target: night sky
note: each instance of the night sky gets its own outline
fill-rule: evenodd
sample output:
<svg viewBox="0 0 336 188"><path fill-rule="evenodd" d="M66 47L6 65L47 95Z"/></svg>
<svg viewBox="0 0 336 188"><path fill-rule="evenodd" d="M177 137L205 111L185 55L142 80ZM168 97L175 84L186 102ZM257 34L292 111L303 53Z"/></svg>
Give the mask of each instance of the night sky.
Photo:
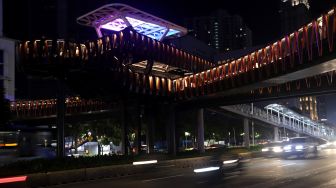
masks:
<svg viewBox="0 0 336 188"><path fill-rule="evenodd" d="M278 30L280 29L279 18L279 4L280 0L253 0L255 1L247 0L210 0L206 1L192 0L172 0L168 1L148 0L134 0L112 1L108 1L93 1L96 2L88 7L91 7L97 5L97 6L113 2L118 2L128 4L135 7L163 18L178 24L183 25L184 18L199 16L206 16L216 9L222 9L226 10L231 14L237 14L241 16L246 24L249 26L253 33L254 41L253 41L255 45L264 44L274 40L278 37ZM331 8L336 2L336 0L311 0L311 10L313 17L317 17L323 12Z"/></svg>
<svg viewBox="0 0 336 188"><path fill-rule="evenodd" d="M67 14L69 24L72 28L71 33L83 33L91 31L78 25L75 21L77 17L108 3L121 3L128 4L134 7L183 26L184 18L199 16L206 16L216 9L222 9L226 10L231 14L236 14L241 15L244 21L253 32L253 39L254 45L258 45L268 43L273 41L280 37L279 34L280 27L279 18L279 6L280 0L220 0L210 0L206 1L194 0L171 0L167 1L149 0L121 0L117 1L107 0L69 0L68 2L72 4L70 8L72 12ZM5 28L11 28L6 31L10 35L19 35L19 39L24 37L24 27L33 27L24 23L25 18L30 18L34 23L33 30L35 29L42 33L34 32L37 36L44 35L48 36L54 30L52 19L56 17L52 11L42 13L39 8L43 7L52 6L52 2L58 0L6 0L5 3ZM336 0L311 0L311 11L314 17L318 16L323 12L331 8L333 4L336 4ZM27 12L27 7L34 11Z"/></svg>

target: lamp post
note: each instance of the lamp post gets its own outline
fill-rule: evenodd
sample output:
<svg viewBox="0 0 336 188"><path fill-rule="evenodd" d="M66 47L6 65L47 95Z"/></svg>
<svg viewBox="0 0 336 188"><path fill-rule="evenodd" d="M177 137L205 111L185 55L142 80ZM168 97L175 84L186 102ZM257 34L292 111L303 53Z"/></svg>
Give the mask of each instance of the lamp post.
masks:
<svg viewBox="0 0 336 188"><path fill-rule="evenodd" d="M229 133L229 139L228 144L230 147L230 130Z"/></svg>
<svg viewBox="0 0 336 188"><path fill-rule="evenodd" d="M187 137L191 135L190 134L189 132L185 132L185 138L186 136L185 141L185 149L187 149Z"/></svg>

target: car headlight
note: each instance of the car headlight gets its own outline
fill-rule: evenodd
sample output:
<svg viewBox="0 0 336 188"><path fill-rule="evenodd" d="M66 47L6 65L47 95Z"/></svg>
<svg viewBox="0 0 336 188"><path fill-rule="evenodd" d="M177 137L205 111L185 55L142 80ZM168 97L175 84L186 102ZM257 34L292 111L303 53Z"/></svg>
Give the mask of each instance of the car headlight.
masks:
<svg viewBox="0 0 336 188"><path fill-rule="evenodd" d="M297 150L302 150L303 149L303 145L296 145L295 148Z"/></svg>
<svg viewBox="0 0 336 188"><path fill-rule="evenodd" d="M284 150L280 147L274 147L273 150L275 153L279 153L283 151Z"/></svg>
<svg viewBox="0 0 336 188"><path fill-rule="evenodd" d="M238 162L238 159L234 159L236 160L231 160L223 161L223 164L230 164Z"/></svg>
<svg viewBox="0 0 336 188"><path fill-rule="evenodd" d="M266 152L270 150L267 148L262 148L262 152Z"/></svg>
<svg viewBox="0 0 336 188"><path fill-rule="evenodd" d="M292 146L291 145L287 145L282 148L286 151L292 150L291 149Z"/></svg>

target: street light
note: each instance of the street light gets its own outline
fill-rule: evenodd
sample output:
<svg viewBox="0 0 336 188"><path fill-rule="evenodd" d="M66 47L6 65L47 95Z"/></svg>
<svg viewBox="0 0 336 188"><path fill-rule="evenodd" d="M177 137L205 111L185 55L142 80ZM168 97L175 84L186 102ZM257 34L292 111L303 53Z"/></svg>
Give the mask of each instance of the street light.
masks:
<svg viewBox="0 0 336 188"><path fill-rule="evenodd" d="M187 149L187 137L191 135L190 134L189 132L185 132L185 138L186 136L185 145L185 149Z"/></svg>
<svg viewBox="0 0 336 188"><path fill-rule="evenodd" d="M230 130L229 133L229 139L228 144L230 147Z"/></svg>

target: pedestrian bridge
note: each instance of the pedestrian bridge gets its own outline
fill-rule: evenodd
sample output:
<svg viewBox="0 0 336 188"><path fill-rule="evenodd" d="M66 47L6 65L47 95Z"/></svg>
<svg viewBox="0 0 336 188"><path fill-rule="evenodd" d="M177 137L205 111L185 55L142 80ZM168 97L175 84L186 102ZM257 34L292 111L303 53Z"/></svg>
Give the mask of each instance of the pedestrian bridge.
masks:
<svg viewBox="0 0 336 188"><path fill-rule="evenodd" d="M274 95L283 90L295 89L292 87L280 88L279 85L311 76L323 74L335 71L335 55L336 13L333 9L313 21L290 34L256 51L235 60L225 60L217 62L212 62L174 47L163 42L139 33L130 25L122 30L113 32L98 39L82 43L65 40L38 40L21 42L18 46L20 65L28 70L35 69L34 73L58 68L59 72L54 72L55 76L60 72L64 73L63 77L70 79L74 69L88 73L96 71L97 78L104 74L109 76L118 84L112 84L117 90L125 90L129 93L151 96L168 97L178 101L197 101L201 99L210 99L214 97L228 98L243 93L256 97L261 94L254 91L260 88L267 88ZM307 89L322 86L318 79L314 84L306 80ZM304 89L303 84L297 84L295 88ZM331 84L334 76L329 79Z"/></svg>
<svg viewBox="0 0 336 188"><path fill-rule="evenodd" d="M324 124L313 121L308 118L301 115L289 109L284 106L277 104L271 104L267 106L263 109L257 107L253 107L253 109L251 105L243 104L239 104L241 105L225 106L219 107L225 110L242 116L250 119L254 119L276 127L283 127L296 133L301 134L328 141L336 140L335 130L334 129L324 125Z"/></svg>

